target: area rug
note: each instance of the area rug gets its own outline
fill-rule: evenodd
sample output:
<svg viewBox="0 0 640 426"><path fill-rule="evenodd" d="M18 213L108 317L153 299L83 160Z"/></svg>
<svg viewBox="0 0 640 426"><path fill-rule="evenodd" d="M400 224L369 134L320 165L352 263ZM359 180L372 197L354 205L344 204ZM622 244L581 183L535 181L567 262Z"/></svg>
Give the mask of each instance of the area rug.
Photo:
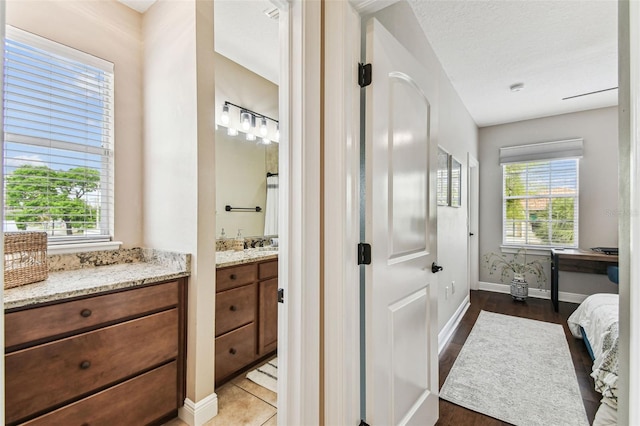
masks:
<svg viewBox="0 0 640 426"><path fill-rule="evenodd" d="M579 388L567 341L561 325L482 311L458 356L440 392L440 397L455 404L515 425L589 425Z"/></svg>
<svg viewBox="0 0 640 426"><path fill-rule="evenodd" d="M277 393L277 370L278 372L277 358L275 358L255 369L249 372L246 377L250 380L272 391Z"/></svg>

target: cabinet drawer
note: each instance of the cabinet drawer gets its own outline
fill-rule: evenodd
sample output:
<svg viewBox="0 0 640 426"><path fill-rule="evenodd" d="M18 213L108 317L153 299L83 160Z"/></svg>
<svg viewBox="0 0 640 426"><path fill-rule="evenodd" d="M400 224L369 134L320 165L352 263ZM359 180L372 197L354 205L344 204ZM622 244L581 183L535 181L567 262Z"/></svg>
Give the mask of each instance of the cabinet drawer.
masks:
<svg viewBox="0 0 640 426"><path fill-rule="evenodd" d="M178 301L178 282L172 282L164 284L146 287L47 306L9 313L5 315L5 347L9 348L29 342L64 334L116 320L134 316L177 305Z"/></svg>
<svg viewBox="0 0 640 426"><path fill-rule="evenodd" d="M177 397L177 364L175 361L108 389L25 423L30 426L73 425L110 426L117 425L145 425L171 413L178 408Z"/></svg>
<svg viewBox="0 0 640 426"><path fill-rule="evenodd" d="M256 280L256 264L251 264L249 265L235 266L233 267L218 269L216 273L216 291L222 291L248 284Z"/></svg>
<svg viewBox="0 0 640 426"><path fill-rule="evenodd" d="M278 273L278 262L276 259L275 261L267 262L259 264L259 279L265 279L270 278L277 277Z"/></svg>
<svg viewBox="0 0 640 426"><path fill-rule="evenodd" d="M255 323L251 323L234 331L221 336L215 339L215 354L216 358L215 378L216 384L221 380L250 363L255 359L256 353L256 334Z"/></svg>
<svg viewBox="0 0 640 426"><path fill-rule="evenodd" d="M256 317L256 284L251 284L245 286L217 293L216 300L215 336L218 336L246 324L255 321Z"/></svg>
<svg viewBox="0 0 640 426"><path fill-rule="evenodd" d="M259 282L259 298L260 302L259 309L259 317L258 352L260 356L276 350L277 349L278 329L278 278Z"/></svg>
<svg viewBox="0 0 640 426"><path fill-rule="evenodd" d="M14 422L58 404L63 403L92 391L132 376L144 370L176 358L178 354L178 309L173 309L75 336L11 353L5 355L6 411L7 422Z"/></svg>

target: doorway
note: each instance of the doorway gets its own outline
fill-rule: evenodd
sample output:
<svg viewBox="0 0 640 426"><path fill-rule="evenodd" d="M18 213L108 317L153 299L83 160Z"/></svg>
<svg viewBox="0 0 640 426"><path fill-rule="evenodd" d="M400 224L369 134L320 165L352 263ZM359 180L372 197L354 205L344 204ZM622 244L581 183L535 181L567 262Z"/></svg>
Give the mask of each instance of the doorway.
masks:
<svg viewBox="0 0 640 426"><path fill-rule="evenodd" d="M468 200L467 204L468 236L468 280L471 290L479 290L479 230L478 226L479 222L479 162L469 152L467 156Z"/></svg>
<svg viewBox="0 0 640 426"><path fill-rule="evenodd" d="M278 396L278 380L286 366L278 360L278 327L287 327L278 317L279 262L283 264L279 226L287 226L279 217L279 192L283 182L280 173L280 35L279 8L268 0L230 1L214 1L215 60L216 184L216 277L215 390L218 397L218 421L227 424L244 424L275 425L277 421L277 408L284 403Z"/></svg>

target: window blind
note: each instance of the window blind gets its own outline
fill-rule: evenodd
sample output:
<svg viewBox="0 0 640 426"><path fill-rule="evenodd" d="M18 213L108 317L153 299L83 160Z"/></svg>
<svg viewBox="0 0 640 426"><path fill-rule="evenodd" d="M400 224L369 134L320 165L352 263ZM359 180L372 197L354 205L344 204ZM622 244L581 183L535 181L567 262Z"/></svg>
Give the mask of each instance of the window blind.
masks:
<svg viewBox="0 0 640 426"><path fill-rule="evenodd" d="M500 164L531 161L559 159L564 158L581 158L583 151L583 140L580 138L576 139L538 143L500 148Z"/></svg>
<svg viewBox="0 0 640 426"><path fill-rule="evenodd" d="M111 239L113 224L113 64L79 51L12 27L8 27L5 45L4 80L4 167L5 215L4 230L43 230L48 232L50 243Z"/></svg>
<svg viewBox="0 0 640 426"><path fill-rule="evenodd" d="M503 244L522 246L568 247L578 247L579 191L578 158L543 161L535 161L503 164Z"/></svg>

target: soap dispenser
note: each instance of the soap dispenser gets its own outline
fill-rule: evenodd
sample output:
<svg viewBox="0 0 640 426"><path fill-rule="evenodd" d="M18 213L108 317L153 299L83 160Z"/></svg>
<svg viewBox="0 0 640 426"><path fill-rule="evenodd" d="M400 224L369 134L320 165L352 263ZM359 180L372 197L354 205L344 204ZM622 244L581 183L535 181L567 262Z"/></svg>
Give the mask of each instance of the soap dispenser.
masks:
<svg viewBox="0 0 640 426"><path fill-rule="evenodd" d="M244 250L244 238L243 238L241 233L241 229L238 229L238 232L236 237L234 241L233 248L236 251L240 251Z"/></svg>
<svg viewBox="0 0 640 426"><path fill-rule="evenodd" d="M221 231L220 238L221 240L225 240L226 238L226 234L224 228L222 228Z"/></svg>

